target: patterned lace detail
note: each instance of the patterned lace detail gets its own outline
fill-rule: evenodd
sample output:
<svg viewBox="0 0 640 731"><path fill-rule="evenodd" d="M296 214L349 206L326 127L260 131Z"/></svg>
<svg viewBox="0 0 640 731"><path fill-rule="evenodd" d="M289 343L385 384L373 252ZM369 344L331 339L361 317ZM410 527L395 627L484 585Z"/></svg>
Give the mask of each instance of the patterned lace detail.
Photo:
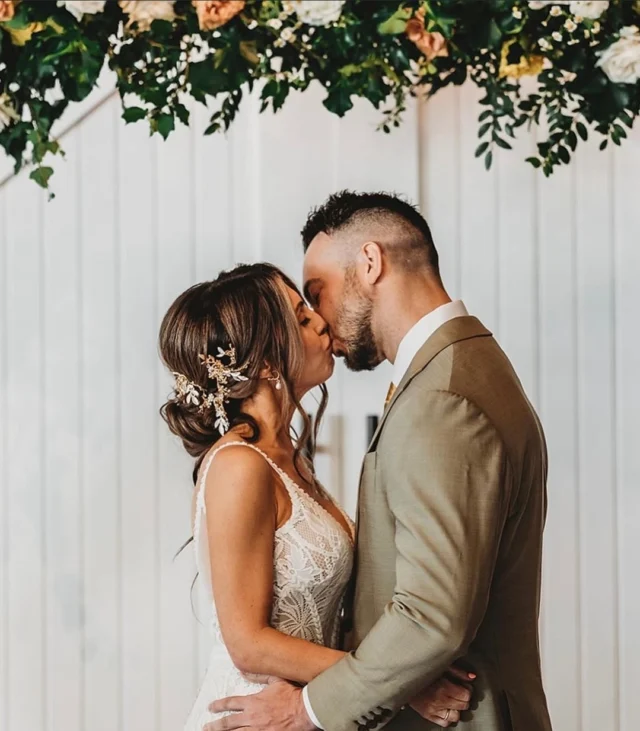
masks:
<svg viewBox="0 0 640 731"><path fill-rule="evenodd" d="M339 639L341 604L352 569L354 528L350 519L341 511L350 528L350 535L324 507L303 490L260 449L244 442L230 442L213 451L205 465L199 482L194 525L194 541L198 571L212 606L211 627L213 639L212 655L206 677L185 731L200 731L202 725L215 717L205 711L210 701L230 695L256 693L262 686L247 682L234 666L224 644L210 586L210 569L206 528L206 508L204 491L208 472L217 452L234 445L250 448L262 455L280 477L291 500L292 512L287 522L276 531L274 547L274 588L271 625L283 633L335 648ZM327 493L322 493L325 498L331 500Z"/></svg>

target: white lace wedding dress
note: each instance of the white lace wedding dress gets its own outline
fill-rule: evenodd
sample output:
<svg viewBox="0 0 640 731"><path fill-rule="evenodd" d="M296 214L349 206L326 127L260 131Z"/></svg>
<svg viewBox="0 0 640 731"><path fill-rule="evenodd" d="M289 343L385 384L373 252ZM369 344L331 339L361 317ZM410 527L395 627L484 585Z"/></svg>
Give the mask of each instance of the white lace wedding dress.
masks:
<svg viewBox="0 0 640 731"><path fill-rule="evenodd" d="M223 445L211 453L203 467L199 481L194 522L194 544L198 571L212 609L211 630L213 645L207 671L195 703L185 727L185 731L202 731L203 725L224 714L211 714L207 707L212 701L232 695L247 695L260 691L263 686L248 682L235 667L222 639L211 588L204 491L207 474L216 455L222 449L240 445L260 453L279 475L291 499L292 513L288 521L276 531L274 550L274 584L271 626L286 634L335 648L339 637L341 606L346 586L351 573L353 558L353 524L345 514L350 530L350 536L331 514L299 486L257 447L241 441Z"/></svg>

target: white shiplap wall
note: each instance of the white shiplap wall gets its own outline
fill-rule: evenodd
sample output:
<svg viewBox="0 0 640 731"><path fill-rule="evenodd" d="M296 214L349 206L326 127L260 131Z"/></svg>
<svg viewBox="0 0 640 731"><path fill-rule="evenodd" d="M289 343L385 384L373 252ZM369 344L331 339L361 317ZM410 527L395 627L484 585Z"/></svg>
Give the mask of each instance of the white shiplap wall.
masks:
<svg viewBox="0 0 640 731"><path fill-rule="evenodd" d="M0 188L0 618L0 728L4 731L174 731L181 728L207 657L207 637L192 615L189 597L193 569L188 552L173 562L173 554L189 534L190 464L156 414L169 386L155 354L160 316L180 290L240 261L271 260L298 278L302 259L298 233L309 208L340 187L395 190L418 201L433 227L448 287L498 335L541 413L549 441L551 469L542 626L545 675L555 727L570 731L630 731L640 714L640 671L634 661L640 649L640 585L637 580L640 510L640 401L637 281L640 276L639 135L636 131L620 152L600 154L590 145L579 151L574 165L545 180L522 162L534 141L525 137L488 172L472 157L476 142L476 91L468 87L443 91L426 107L411 107L402 128L389 137L375 131L379 116L362 101L341 121L322 109L320 89L292 98L280 114L258 116L256 100L248 100L228 136L203 137L204 114L165 143L149 138L143 126L124 127L115 99L103 105L66 138L67 161L56 164L56 200L50 204L24 175ZM378 412L389 379L388 366L373 374L353 375L340 368L332 383L326 441L343 432L341 464L320 456L320 470L346 505L353 513L358 471L365 444L365 415Z"/></svg>

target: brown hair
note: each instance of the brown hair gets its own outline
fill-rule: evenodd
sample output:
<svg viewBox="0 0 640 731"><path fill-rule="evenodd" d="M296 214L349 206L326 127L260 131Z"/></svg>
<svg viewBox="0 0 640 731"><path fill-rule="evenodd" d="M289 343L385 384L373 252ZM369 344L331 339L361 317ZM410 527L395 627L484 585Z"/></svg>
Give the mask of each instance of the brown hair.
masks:
<svg viewBox="0 0 640 731"><path fill-rule="evenodd" d="M300 462L306 455L313 475L313 452L320 420L328 402L326 387L321 385L322 397L314 426L295 393L295 386L304 365L304 351L298 321L285 290L284 284L299 293L298 287L282 272L270 264L239 265L229 272L222 272L214 281L197 284L180 295L170 307L161 324L159 339L159 349L162 360L170 371L182 374L205 391L215 390L215 381L211 381L199 358L199 354L216 354L219 348L226 350L230 345L235 348L237 365L248 380L230 384L230 397L225 406L231 429L245 424L249 434L242 437L253 444L260 439L259 427L253 417L242 411L244 401L255 393L262 369L267 365L279 374L282 384L283 412L288 413L292 405L302 415L303 432L295 438L294 464L301 477ZM181 439L187 452L196 459L194 482L204 456L221 436L214 424L216 418L214 408L201 410L198 406L184 401L169 399L161 408L161 414L171 431Z"/></svg>

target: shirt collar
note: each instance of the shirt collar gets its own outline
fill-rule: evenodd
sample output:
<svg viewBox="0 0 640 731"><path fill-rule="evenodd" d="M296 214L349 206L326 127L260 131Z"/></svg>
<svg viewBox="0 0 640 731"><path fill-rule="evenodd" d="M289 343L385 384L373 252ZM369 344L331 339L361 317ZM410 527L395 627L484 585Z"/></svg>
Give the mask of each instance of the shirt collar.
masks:
<svg viewBox="0 0 640 731"><path fill-rule="evenodd" d="M438 328L450 320L468 315L466 307L459 299L445 304L438 307L419 320L407 333L399 345L393 368L393 383L397 388L418 352L424 344Z"/></svg>

